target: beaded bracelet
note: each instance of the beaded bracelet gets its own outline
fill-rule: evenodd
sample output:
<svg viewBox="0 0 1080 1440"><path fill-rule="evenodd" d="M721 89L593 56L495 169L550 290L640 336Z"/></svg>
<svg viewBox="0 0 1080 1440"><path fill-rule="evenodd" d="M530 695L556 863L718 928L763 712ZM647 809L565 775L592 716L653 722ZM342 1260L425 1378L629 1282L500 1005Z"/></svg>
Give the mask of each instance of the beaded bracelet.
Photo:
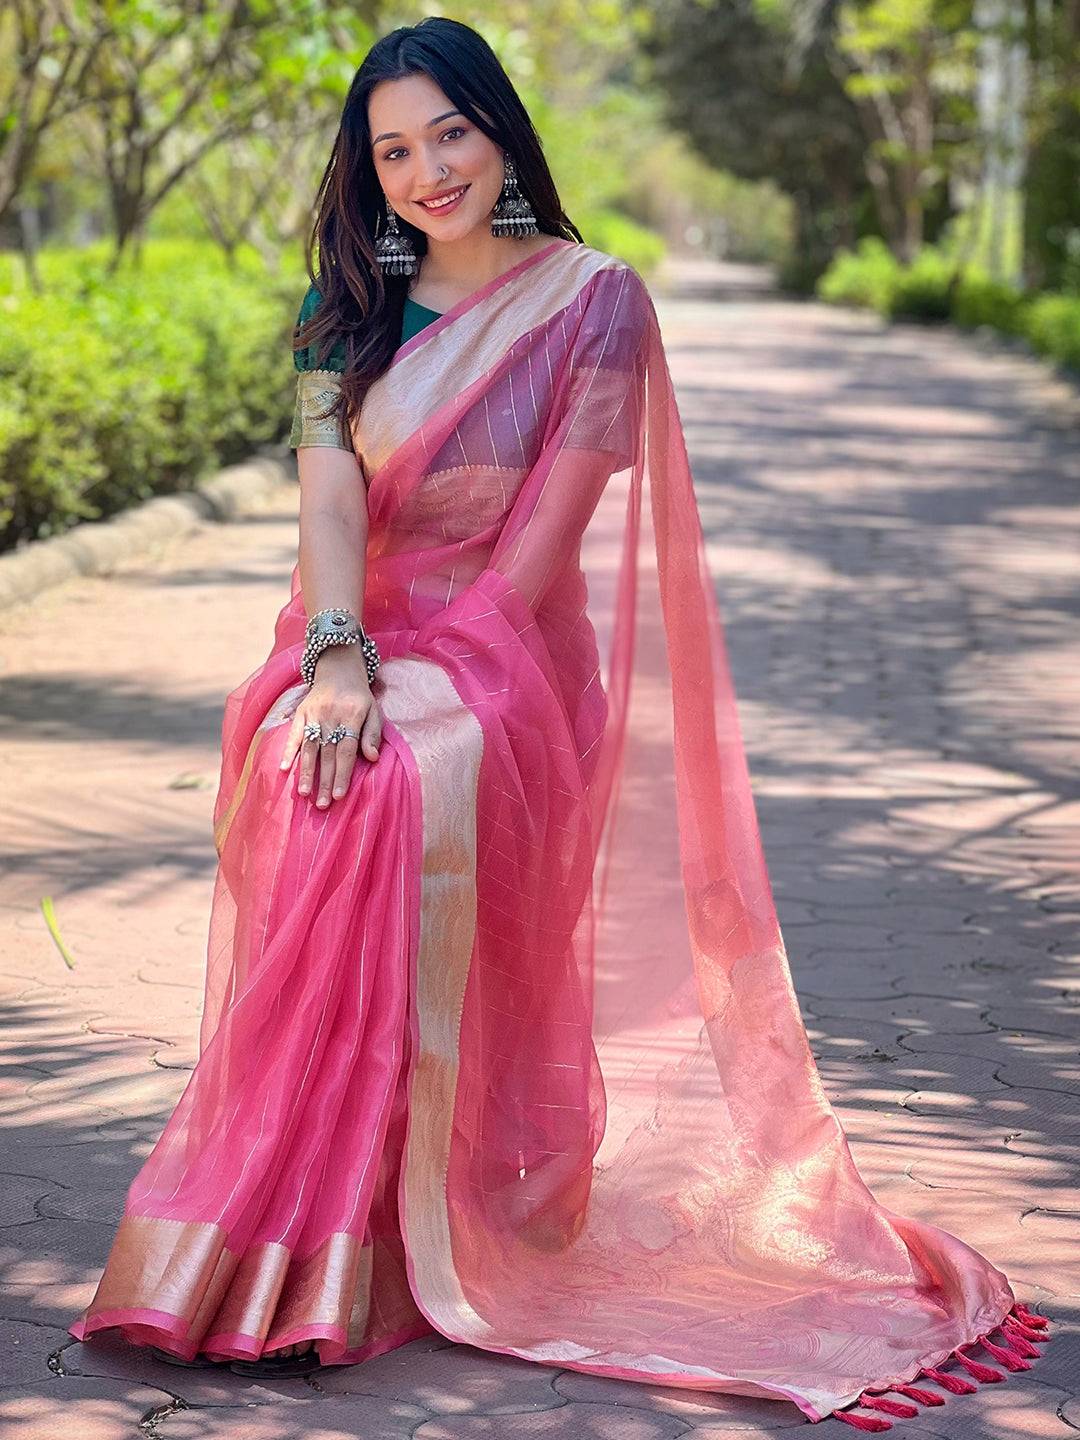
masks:
<svg viewBox="0 0 1080 1440"><path fill-rule="evenodd" d="M369 684L373 681L380 665L380 659L375 642L363 629L356 617L349 610L339 607L331 607L318 612L309 619L305 633L305 646L300 663L300 673L303 680L310 685L314 679L316 662L323 651L331 646L360 643L365 662Z"/></svg>

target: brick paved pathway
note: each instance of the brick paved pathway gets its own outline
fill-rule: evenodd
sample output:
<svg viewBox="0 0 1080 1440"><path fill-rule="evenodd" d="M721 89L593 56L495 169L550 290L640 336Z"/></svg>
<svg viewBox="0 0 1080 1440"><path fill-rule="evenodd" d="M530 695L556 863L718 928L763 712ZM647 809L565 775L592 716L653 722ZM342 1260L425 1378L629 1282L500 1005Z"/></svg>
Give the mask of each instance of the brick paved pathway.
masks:
<svg viewBox="0 0 1080 1440"><path fill-rule="evenodd" d="M1080 630L1080 425L1068 392L1034 364L964 339L756 294L750 272L679 268L679 295L659 301L729 635L767 851L809 1036L863 1174L886 1206L948 1228L985 1251L1054 1323L1054 1338L1031 1371L894 1424L897 1440L1065 1436L1080 1431L1080 1199L1077 1192L1080 885ZM10 1085L3 1098L0 1431L11 1440L102 1440L148 1434L166 1440L402 1440L655 1440L682 1435L737 1440L806 1425L794 1407L615 1383L430 1340L318 1378L265 1384L157 1364L119 1343L75 1344L63 1328L89 1298L130 1178L156 1138L192 1064L213 860L210 825L222 696L262 660L295 554L295 491L244 524L209 528L109 578L75 580L0 620L0 715L5 865L0 882L0 971ZM48 894L76 968L66 968L38 908ZM852 1429L832 1419L814 1429L815 1440L850 1440Z"/></svg>

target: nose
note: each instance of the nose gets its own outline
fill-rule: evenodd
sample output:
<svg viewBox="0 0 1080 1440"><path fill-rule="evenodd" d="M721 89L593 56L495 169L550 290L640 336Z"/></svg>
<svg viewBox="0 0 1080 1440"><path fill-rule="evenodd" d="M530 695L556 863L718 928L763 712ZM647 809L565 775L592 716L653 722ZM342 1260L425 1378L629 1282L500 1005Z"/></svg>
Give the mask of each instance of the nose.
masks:
<svg viewBox="0 0 1080 1440"><path fill-rule="evenodd" d="M419 194L424 195L449 183L449 170L446 164L439 158L432 157L421 161L418 170L420 177L417 188Z"/></svg>

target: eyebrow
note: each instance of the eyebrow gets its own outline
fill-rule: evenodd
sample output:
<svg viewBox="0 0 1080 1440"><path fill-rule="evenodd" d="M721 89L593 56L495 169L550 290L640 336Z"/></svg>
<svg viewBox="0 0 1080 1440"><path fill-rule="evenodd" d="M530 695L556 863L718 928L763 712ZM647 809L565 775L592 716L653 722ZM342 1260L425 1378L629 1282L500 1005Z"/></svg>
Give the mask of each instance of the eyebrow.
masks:
<svg viewBox="0 0 1080 1440"><path fill-rule="evenodd" d="M424 128L430 128L445 119L455 115L463 115L463 112L453 109L437 116L427 122ZM371 144L376 144L383 140L393 138L401 138L401 132L384 132L374 138Z"/></svg>

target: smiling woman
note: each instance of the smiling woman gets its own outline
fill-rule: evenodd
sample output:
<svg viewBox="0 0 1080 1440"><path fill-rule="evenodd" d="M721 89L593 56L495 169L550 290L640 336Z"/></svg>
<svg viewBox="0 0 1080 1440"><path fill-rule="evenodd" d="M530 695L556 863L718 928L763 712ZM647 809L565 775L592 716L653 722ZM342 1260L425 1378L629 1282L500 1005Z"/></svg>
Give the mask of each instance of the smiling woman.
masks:
<svg viewBox="0 0 1080 1440"><path fill-rule="evenodd" d="M414 75L374 87L369 103L370 124L379 131L373 142L374 164L391 212L415 213L414 222L426 232L422 288L424 298L445 310L506 266L506 235L500 232L509 217L495 214L503 190L516 179L512 158L456 108L445 108L445 95L427 75ZM437 110L413 135L395 126L408 126L410 116ZM543 239L534 222L521 233ZM482 239L477 234L481 221L486 222Z"/></svg>
<svg viewBox="0 0 1080 1440"><path fill-rule="evenodd" d="M186 1363L227 1363L247 1372L352 1364L434 1331L471 1346L610 1377L759 1398L870 1430L973 1385L1004 1376L965 1352L976 1344L1010 1370L1026 1369L1046 1322L1017 1303L1004 1273L958 1237L880 1206L861 1179L810 1052L773 903L686 446L655 309L642 279L626 262L585 245L562 212L533 130L492 51L468 26L433 18L380 40L354 80L319 200L320 272L297 329L300 555L266 661L227 697L214 830L218 854L198 1064L152 1152L134 1178L97 1292L70 1330L79 1340L111 1326ZM405 336L408 280L439 313ZM441 215L421 202L446 187L465 193Z"/></svg>

